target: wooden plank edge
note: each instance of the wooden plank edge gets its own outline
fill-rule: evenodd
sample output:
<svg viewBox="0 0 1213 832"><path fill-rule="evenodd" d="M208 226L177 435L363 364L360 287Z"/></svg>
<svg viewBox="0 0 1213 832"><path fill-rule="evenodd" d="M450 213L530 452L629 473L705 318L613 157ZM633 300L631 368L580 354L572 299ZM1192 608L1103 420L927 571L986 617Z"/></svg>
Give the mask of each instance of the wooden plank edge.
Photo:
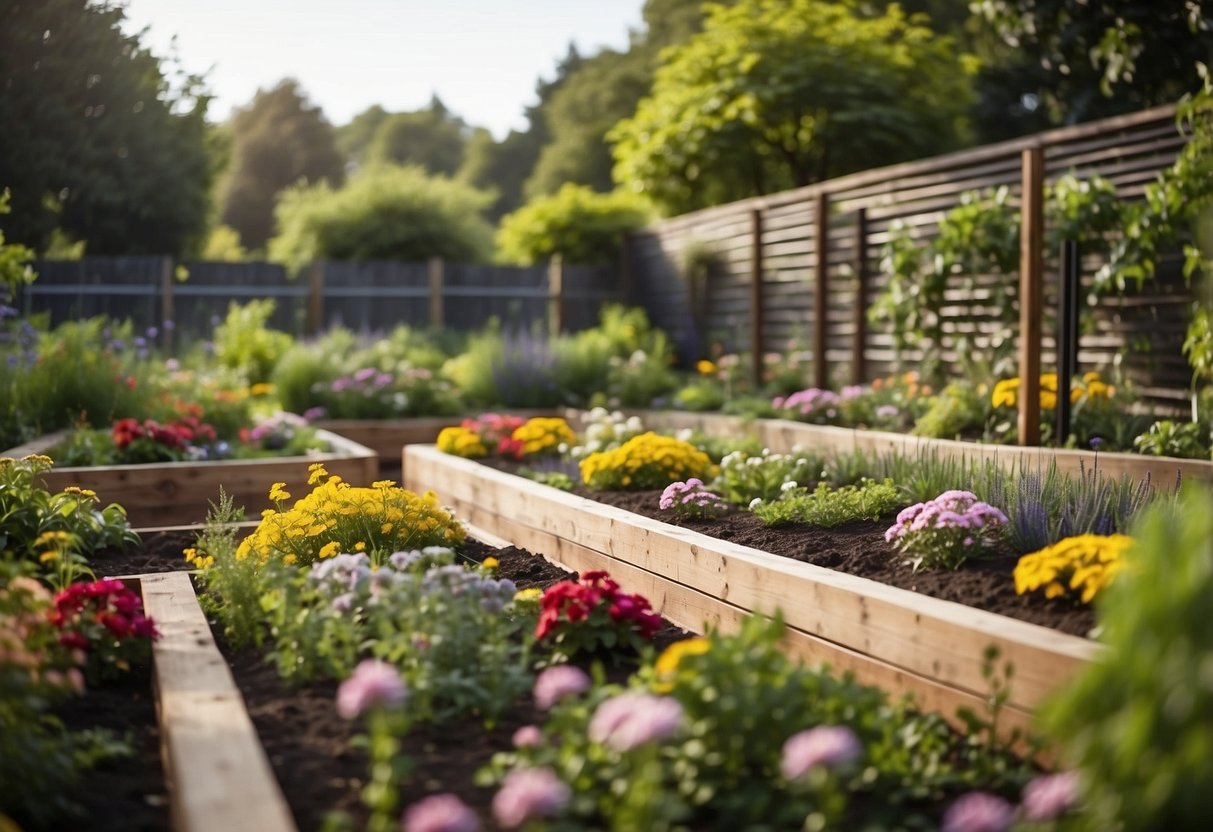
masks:
<svg viewBox="0 0 1213 832"><path fill-rule="evenodd" d="M296 832L295 823L227 664L214 641L187 574L174 572L139 576L146 613L155 620L161 636L153 645L154 673L163 758L169 790L173 827L176 832Z"/></svg>

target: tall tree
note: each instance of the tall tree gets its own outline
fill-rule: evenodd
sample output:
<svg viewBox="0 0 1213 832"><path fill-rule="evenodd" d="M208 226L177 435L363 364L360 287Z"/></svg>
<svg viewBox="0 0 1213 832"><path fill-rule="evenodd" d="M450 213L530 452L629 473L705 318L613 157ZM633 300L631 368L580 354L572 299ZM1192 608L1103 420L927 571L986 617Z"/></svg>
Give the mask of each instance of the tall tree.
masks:
<svg viewBox="0 0 1213 832"><path fill-rule="evenodd" d="M0 187L11 189L13 212L0 221L11 239L43 250L55 229L84 242L92 254L185 253L199 242L206 227L212 167L206 148L205 113L209 99L201 80L162 62L141 45L140 36L123 34L123 7L80 0L5 0L0 7Z"/></svg>
<svg viewBox="0 0 1213 832"><path fill-rule="evenodd" d="M259 90L250 104L233 115L230 125L231 161L222 189L221 223L236 229L245 248L262 249L274 232L274 205L280 192L290 185L323 181L339 185L344 175L344 162L336 147L335 134L319 107L311 105L297 81L286 78L271 90Z"/></svg>
<svg viewBox="0 0 1213 832"><path fill-rule="evenodd" d="M1213 4L1206 0L1164 0L1147 4L1136 0L972 0L971 8L1009 48L1038 57L1040 72L1037 86L1024 92L1040 100L1055 123L1075 123L1173 101L1201 87L1197 64L1213 65Z"/></svg>
<svg viewBox="0 0 1213 832"><path fill-rule="evenodd" d="M466 143L471 131L463 121L448 110L435 95L427 108L413 112L390 114L383 119L375 131L366 153L366 161L371 164L415 165L423 168L432 174L453 175L463 162Z"/></svg>
<svg viewBox="0 0 1213 832"><path fill-rule="evenodd" d="M971 62L955 54L954 43L892 5L880 15L847 3L816 0L744 0L733 7L711 6L704 30L681 47L672 48L655 78L652 94L641 102L634 116L613 129L616 181L642 191L667 211L677 212L805 184L865 167L946 151L963 143L966 133L965 116L972 98L970 80Z"/></svg>
<svg viewBox="0 0 1213 832"><path fill-rule="evenodd" d="M367 153L379 127L391 114L377 103L355 116L348 124L338 127L336 131L338 148L348 161L356 166L365 162Z"/></svg>

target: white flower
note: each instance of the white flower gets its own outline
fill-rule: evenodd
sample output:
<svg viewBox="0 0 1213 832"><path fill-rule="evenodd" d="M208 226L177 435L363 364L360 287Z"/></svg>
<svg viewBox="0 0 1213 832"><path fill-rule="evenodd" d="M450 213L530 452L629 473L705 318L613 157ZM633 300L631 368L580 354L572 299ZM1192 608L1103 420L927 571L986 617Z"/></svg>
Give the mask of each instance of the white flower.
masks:
<svg viewBox="0 0 1213 832"><path fill-rule="evenodd" d="M690 441L694 432L690 427L678 430L675 434L676 438L682 441Z"/></svg>
<svg viewBox="0 0 1213 832"><path fill-rule="evenodd" d="M762 498L754 498L749 504L748 508L751 510L755 509L755 508L763 503Z"/></svg>
<svg viewBox="0 0 1213 832"><path fill-rule="evenodd" d="M798 483L794 480L790 480L785 482L781 485L781 491L785 493L792 491L798 487Z"/></svg>

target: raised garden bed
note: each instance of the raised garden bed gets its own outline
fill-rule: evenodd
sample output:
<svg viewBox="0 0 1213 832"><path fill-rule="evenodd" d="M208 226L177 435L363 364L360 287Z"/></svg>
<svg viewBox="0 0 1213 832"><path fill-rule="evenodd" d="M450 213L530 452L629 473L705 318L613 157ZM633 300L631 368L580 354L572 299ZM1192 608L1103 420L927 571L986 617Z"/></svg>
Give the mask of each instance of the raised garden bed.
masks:
<svg viewBox="0 0 1213 832"><path fill-rule="evenodd" d="M317 433L318 438L328 443L329 451L315 455L257 459L55 468L42 477L47 489L55 493L70 485L94 490L102 503L118 502L124 506L132 525L145 527L196 522L206 516L209 502L217 499L221 488L253 517L265 504L265 494L273 482L284 482L288 491L306 494L309 465L322 461L329 472L354 483L367 484L378 478L378 458L373 450L345 437L323 430ZM64 433L54 433L1 454L16 458L30 454L43 453L62 440Z"/></svg>
<svg viewBox="0 0 1213 832"><path fill-rule="evenodd" d="M405 486L432 489L463 518L519 546L547 552L571 570L606 569L631 590L645 594L668 620L697 632L706 624L734 632L748 614L781 611L789 627L787 648L808 661L825 663L893 693L913 692L922 706L951 717L960 706L981 710L990 687L983 670L987 648L997 648L1002 663L1015 666L1010 698L1002 723L1004 730L1029 727L1035 706L1097 654L1100 646L1084 638L720 540L561 491L423 446L405 448Z"/></svg>
<svg viewBox="0 0 1213 832"><path fill-rule="evenodd" d="M752 435L774 452L787 453L795 446L819 452L917 455L921 453L934 453L944 457L978 460L992 459L1006 466L1045 467L1055 461L1060 472L1073 474L1098 468L1105 476L1117 477L1124 475L1139 479L1149 476L1154 484L1169 486L1178 478L1213 483L1213 461L1194 460L1123 453L1099 453L1092 451L1004 445L927 438L892 432L818 425L782 419L753 419L710 413L688 413L673 411L631 411L638 415L649 429L666 431L691 428L713 436Z"/></svg>

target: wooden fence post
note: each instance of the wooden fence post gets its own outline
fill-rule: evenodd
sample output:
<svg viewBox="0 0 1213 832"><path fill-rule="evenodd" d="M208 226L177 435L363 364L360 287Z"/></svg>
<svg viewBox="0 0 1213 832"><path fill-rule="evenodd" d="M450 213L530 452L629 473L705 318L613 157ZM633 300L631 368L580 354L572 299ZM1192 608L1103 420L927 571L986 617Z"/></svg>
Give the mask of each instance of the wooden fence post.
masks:
<svg viewBox="0 0 1213 832"><path fill-rule="evenodd" d="M564 327L563 257L558 252L551 257L548 267L549 330L552 335L560 334Z"/></svg>
<svg viewBox="0 0 1213 832"><path fill-rule="evenodd" d="M444 260L440 257L431 257L428 264L429 306L429 326L435 329L443 329L445 316L444 309Z"/></svg>
<svg viewBox="0 0 1213 832"><path fill-rule="evenodd" d="M1043 203L1044 161L1043 148L1039 145L1024 150L1022 156L1020 284L1018 435L1020 446L1036 446L1040 444L1040 385L1043 302ZM1059 395L1068 395L1068 391L1059 391Z"/></svg>
<svg viewBox="0 0 1213 832"><path fill-rule="evenodd" d="M173 285L175 274L174 258L167 256L161 260L160 290L161 298L161 307L160 312L161 320L159 328L162 348L167 351L171 351L173 343L173 334L176 325L174 307Z"/></svg>
<svg viewBox="0 0 1213 832"><path fill-rule="evenodd" d="M824 189L818 192L815 202L815 249L816 272L814 290L814 385L819 388L825 388L830 384L826 357L828 338L828 268L829 246L829 197Z"/></svg>
<svg viewBox="0 0 1213 832"><path fill-rule="evenodd" d="M764 298L764 275L762 241L762 218L760 209L753 209L751 213L751 274L750 315L751 331L750 344L752 381L756 387L761 386L763 380L764 328L765 303Z"/></svg>
<svg viewBox="0 0 1213 832"><path fill-rule="evenodd" d="M308 335L318 335L324 326L324 305L323 301L324 289L324 261L314 261L309 268L309 288L306 323L306 331Z"/></svg>
<svg viewBox="0 0 1213 832"><path fill-rule="evenodd" d="M868 233L866 209L861 207L856 213L855 262L856 292L853 311L852 372L852 384L864 384L866 380L866 348L868 284L869 280L867 250L867 239Z"/></svg>

